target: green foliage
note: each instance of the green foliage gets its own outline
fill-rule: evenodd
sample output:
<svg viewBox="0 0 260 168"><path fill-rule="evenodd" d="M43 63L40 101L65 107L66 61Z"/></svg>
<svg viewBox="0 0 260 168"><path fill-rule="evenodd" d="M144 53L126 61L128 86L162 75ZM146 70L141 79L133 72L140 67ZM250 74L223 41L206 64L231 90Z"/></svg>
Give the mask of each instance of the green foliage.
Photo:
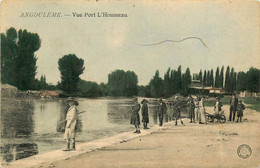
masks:
<svg viewBox="0 0 260 168"><path fill-rule="evenodd" d="M215 78L215 87L219 88L220 86L220 79L219 68L218 66L216 71Z"/></svg>
<svg viewBox="0 0 260 168"><path fill-rule="evenodd" d="M249 105L247 107L253 110L255 110L259 112L260 112L260 98L245 98L244 97L243 102Z"/></svg>
<svg viewBox="0 0 260 168"><path fill-rule="evenodd" d="M101 83L100 82L99 87L101 94L101 96L108 96L108 88L107 84L103 83Z"/></svg>
<svg viewBox="0 0 260 168"><path fill-rule="evenodd" d="M138 96L145 97L151 97L150 90L150 85L145 85L147 86L138 86Z"/></svg>
<svg viewBox="0 0 260 168"><path fill-rule="evenodd" d="M219 79L219 87L222 88L223 88L224 76L224 66L222 66Z"/></svg>
<svg viewBox="0 0 260 168"><path fill-rule="evenodd" d="M228 66L226 70L225 77L225 90L228 91L230 90L230 67Z"/></svg>
<svg viewBox="0 0 260 168"><path fill-rule="evenodd" d="M78 96L83 97L95 97L102 96L102 93L100 89L98 84L95 82L88 81L82 80L80 80L78 84Z"/></svg>
<svg viewBox="0 0 260 168"><path fill-rule="evenodd" d="M64 91L68 92L77 91L78 83L80 79L80 77L79 77L83 72L85 68L84 65L84 60L79 58L74 54L68 54L70 55L66 55L59 59L58 63L61 76L61 89Z"/></svg>
<svg viewBox="0 0 260 168"><path fill-rule="evenodd" d="M152 78L154 79L151 79L150 83L149 83L151 91L151 96L154 97L159 98L157 97L162 97L164 92L163 83L163 79L159 77L159 70L157 70L154 77Z"/></svg>
<svg viewBox="0 0 260 168"><path fill-rule="evenodd" d="M245 91L247 88L247 77L245 72L240 71L238 74L237 79L237 90L240 91Z"/></svg>
<svg viewBox="0 0 260 168"><path fill-rule="evenodd" d="M122 70L117 70L108 75L108 86L107 84L108 90L108 95L111 96L125 96L129 97L135 95L137 95L137 88L138 78L136 74L132 71L128 71L126 72Z"/></svg>
<svg viewBox="0 0 260 168"><path fill-rule="evenodd" d="M36 70L37 69L36 64L37 59L34 53L40 48L41 42L38 34L27 32L27 30L21 30L21 28L18 32L13 28L7 29L6 36L3 32L1 35L1 64L2 68L1 75L1 80L3 83L7 83L18 87L18 89L23 90L33 89L34 84L35 80Z"/></svg>
<svg viewBox="0 0 260 168"><path fill-rule="evenodd" d="M260 90L260 80L259 82L260 78L260 70L255 68L251 67L247 73L246 72L247 80L247 90L251 92L259 92Z"/></svg>

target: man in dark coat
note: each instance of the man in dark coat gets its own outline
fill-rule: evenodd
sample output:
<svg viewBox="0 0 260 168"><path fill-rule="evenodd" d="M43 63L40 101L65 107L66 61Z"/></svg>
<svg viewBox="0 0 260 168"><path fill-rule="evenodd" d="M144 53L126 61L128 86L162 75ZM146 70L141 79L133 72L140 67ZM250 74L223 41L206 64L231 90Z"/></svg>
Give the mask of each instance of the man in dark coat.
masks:
<svg viewBox="0 0 260 168"><path fill-rule="evenodd" d="M231 121L232 117L233 114L233 122L235 119L236 112L238 101L238 99L235 93L234 93L231 99L230 100L230 110L229 121Z"/></svg>
<svg viewBox="0 0 260 168"><path fill-rule="evenodd" d="M138 99L136 98L133 99L133 104L131 108L131 113L132 111L130 123L131 124L135 125L136 131L133 133L139 133L137 134L141 133L140 131L140 126L139 128L140 123L140 119L139 112L141 106L140 105L138 102Z"/></svg>
<svg viewBox="0 0 260 168"><path fill-rule="evenodd" d="M177 127L178 123L177 125L177 120L180 119L181 120L181 124L184 125L183 121L181 119L181 109L184 105L183 102L182 102L178 99L180 98L176 96L175 98L174 109L175 113L174 111L175 120L175 124Z"/></svg>
<svg viewBox="0 0 260 168"><path fill-rule="evenodd" d="M158 112L159 118L159 126L162 126L163 124L163 117L167 110L167 108L165 102L164 103L161 97L159 100Z"/></svg>
<svg viewBox="0 0 260 168"><path fill-rule="evenodd" d="M195 108L195 105L192 97L190 96L189 95L188 102L188 106L190 118L190 123L192 123L192 120L195 124L195 110L194 112Z"/></svg>
<svg viewBox="0 0 260 168"><path fill-rule="evenodd" d="M149 102L145 99L143 99L141 103L142 105L141 112L142 116L142 120L144 128L145 129L149 129L147 126L148 122L149 124L149 118L148 107L147 103Z"/></svg>
<svg viewBox="0 0 260 168"><path fill-rule="evenodd" d="M242 100L239 100L239 102L237 106L237 117L238 117L236 122L238 122L240 118L240 122L242 122L243 112L244 109L245 111L245 107L243 103L242 104Z"/></svg>

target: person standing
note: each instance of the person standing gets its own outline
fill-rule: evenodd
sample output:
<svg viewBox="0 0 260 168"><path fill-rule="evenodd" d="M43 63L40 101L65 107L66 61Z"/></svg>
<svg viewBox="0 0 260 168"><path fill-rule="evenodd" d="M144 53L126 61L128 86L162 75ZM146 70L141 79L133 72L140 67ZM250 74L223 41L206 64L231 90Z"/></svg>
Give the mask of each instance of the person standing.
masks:
<svg viewBox="0 0 260 168"><path fill-rule="evenodd" d="M67 148L63 150L65 151L76 150L75 143L75 138L76 134L75 129L78 117L78 110L77 106L80 104L74 99L75 98L69 97L67 101L68 105L69 105L69 109L67 110L66 119L66 126L65 130L64 137L67 143ZM72 141L72 148L70 148L70 141Z"/></svg>
<svg viewBox="0 0 260 168"><path fill-rule="evenodd" d="M159 100L158 112L159 118L159 126L162 126L163 124L163 117L167 110L167 108L165 102L164 103L161 97Z"/></svg>
<svg viewBox="0 0 260 168"><path fill-rule="evenodd" d="M235 93L234 93L231 99L230 100L230 111L229 120L230 122L232 118L234 122L235 118L236 112L238 101L238 99ZM232 117L233 114L233 119Z"/></svg>
<svg viewBox="0 0 260 168"><path fill-rule="evenodd" d="M183 105L181 101L180 101L178 96L175 97L174 109L175 123L176 127L178 125L177 122L178 119L180 119L182 125L184 125L184 124L181 118L181 109Z"/></svg>
<svg viewBox="0 0 260 168"><path fill-rule="evenodd" d="M195 100L195 104L194 102L195 106L195 120L198 121L199 107L199 99L200 99L198 95L196 99Z"/></svg>
<svg viewBox="0 0 260 168"><path fill-rule="evenodd" d="M192 120L195 124L195 111L194 111L195 109L195 105L193 101L193 98L190 96L189 95L188 102L188 106L190 118L190 123L192 123Z"/></svg>
<svg viewBox="0 0 260 168"><path fill-rule="evenodd" d="M206 123L207 125L206 116L204 102L204 98L202 97L203 98L199 98L199 102L198 109L199 107L199 112L198 116L199 124L203 124Z"/></svg>
<svg viewBox="0 0 260 168"><path fill-rule="evenodd" d="M223 105L222 104L219 97L216 98L216 103L214 107L215 115L216 116L218 116L222 109L221 109ZM219 117L216 118L218 118L218 122L220 122Z"/></svg>
<svg viewBox="0 0 260 168"><path fill-rule="evenodd" d="M142 106L141 112L142 116L142 120L144 128L145 129L149 129L147 126L148 122L149 124L149 118L148 107L147 103L149 102L145 99L144 98L141 102Z"/></svg>
<svg viewBox="0 0 260 168"><path fill-rule="evenodd" d="M133 133L139 133L137 134L141 133L140 130L140 119L139 112L141 105L138 103L138 99L136 98L134 98L132 102L133 102L133 104L131 108L131 113L132 111L131 117L130 124L135 125L136 131Z"/></svg>
<svg viewBox="0 0 260 168"><path fill-rule="evenodd" d="M240 122L242 122L243 112L244 109L245 111L245 107L243 103L242 104L242 100L239 100L239 102L237 106L237 117L238 117L236 122L238 122L240 118Z"/></svg>

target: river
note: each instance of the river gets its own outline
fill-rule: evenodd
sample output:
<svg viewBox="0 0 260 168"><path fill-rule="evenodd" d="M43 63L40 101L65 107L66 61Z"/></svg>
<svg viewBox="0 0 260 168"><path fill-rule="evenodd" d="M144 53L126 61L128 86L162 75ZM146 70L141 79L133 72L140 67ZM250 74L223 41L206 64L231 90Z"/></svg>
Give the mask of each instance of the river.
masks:
<svg viewBox="0 0 260 168"><path fill-rule="evenodd" d="M65 142L63 136L65 126L65 122L61 122L65 119L67 109L68 107L65 99L46 100L46 99L35 100L29 99L1 99L1 161L9 162L41 153L59 149L65 148ZM87 111L79 115L79 117L76 128L77 132L76 141L78 143L91 141L96 139L108 137L123 132L134 130L134 126L129 124L131 115L130 111L131 99L108 99L110 98L95 99L79 98L79 111ZM148 99L150 102L148 106L149 108L149 116L150 122L148 126L152 126L158 123L157 110L156 112L157 101L153 99ZM169 121L167 115L165 118L165 122ZM139 102L142 100L140 97Z"/></svg>

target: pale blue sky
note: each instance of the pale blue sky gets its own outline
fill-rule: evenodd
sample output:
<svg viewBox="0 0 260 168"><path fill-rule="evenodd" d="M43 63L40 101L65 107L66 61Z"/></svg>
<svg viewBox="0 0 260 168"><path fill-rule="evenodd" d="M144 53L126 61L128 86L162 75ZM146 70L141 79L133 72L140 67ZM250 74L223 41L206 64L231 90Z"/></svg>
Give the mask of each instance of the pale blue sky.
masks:
<svg viewBox="0 0 260 168"><path fill-rule="evenodd" d="M55 83L60 80L60 76L58 68L58 59L67 54L73 53L85 60L85 70L81 78L86 80L100 82L107 82L107 75L115 69L132 70L138 75L139 84L148 84L157 69L159 70L162 77L169 67L175 69L181 64L184 72L186 67L190 67L192 72L198 72L200 69L207 70L214 67L214 73L217 66L230 65L234 67L236 71L242 70L246 71L251 65L260 69L259 49L260 39L259 20L260 16L259 3L253 2L230 2L232 1L222 2L177 1L171 2L142 1L124 2L117 1L109 2L89 2L79 1L75 2L65 1L50 1L46 2L28 1L26 0L22 2L18 1L6 1L2 2L1 13L1 33L10 27L14 27L18 29L26 29L31 32L38 33L42 41L42 46L36 53L38 59L37 64L38 78L42 74L46 74L47 82ZM75 18L71 17L53 18L19 18L22 12L48 12L51 11L60 11L62 15L74 12L82 13L89 12L125 13L129 16L126 18ZM188 40L181 43L166 43L155 46L141 46L137 44L153 43L168 39L173 40L179 40L190 36L194 36L202 38L209 48L205 48L198 40Z"/></svg>

